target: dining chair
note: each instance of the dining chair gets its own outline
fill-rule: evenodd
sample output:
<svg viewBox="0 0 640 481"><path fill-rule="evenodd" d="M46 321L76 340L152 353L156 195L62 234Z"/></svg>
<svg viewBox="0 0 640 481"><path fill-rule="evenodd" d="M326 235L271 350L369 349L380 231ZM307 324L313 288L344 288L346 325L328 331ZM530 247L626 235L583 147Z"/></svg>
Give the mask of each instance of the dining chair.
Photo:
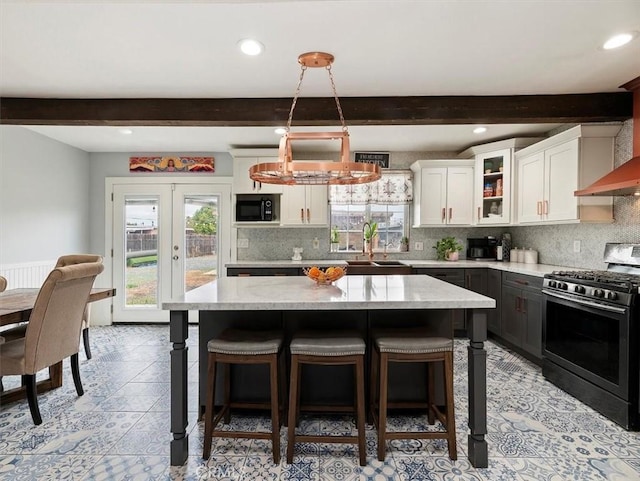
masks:
<svg viewBox="0 0 640 481"><path fill-rule="evenodd" d="M39 425L42 421L37 400L36 379L37 372L70 357L72 374L76 390L79 396L84 394L80 377L78 356L83 314L90 292L96 277L104 270L102 262L91 262L54 268L43 283L38 294L27 325L24 337L0 344L0 376L22 375L22 383L26 388L28 402L34 424Z"/></svg>
<svg viewBox="0 0 640 481"><path fill-rule="evenodd" d="M0 292L2 292L6 290L7 284L7 280L5 277L1 276L0 277Z"/></svg>
<svg viewBox="0 0 640 481"><path fill-rule="evenodd" d="M56 263L55 268L85 263L103 263L103 257L98 255L88 254L72 254L59 257ZM87 303L83 311L82 324L82 336L85 353L87 360L92 358L89 339L90 313L90 304ZM25 336L27 323L2 331L5 342L17 339Z"/></svg>

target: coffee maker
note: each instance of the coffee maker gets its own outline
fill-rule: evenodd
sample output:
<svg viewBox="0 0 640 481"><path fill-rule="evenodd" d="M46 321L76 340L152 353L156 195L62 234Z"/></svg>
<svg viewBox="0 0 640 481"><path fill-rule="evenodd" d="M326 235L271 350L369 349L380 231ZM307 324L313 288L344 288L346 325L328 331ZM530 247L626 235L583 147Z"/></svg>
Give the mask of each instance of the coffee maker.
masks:
<svg viewBox="0 0 640 481"><path fill-rule="evenodd" d="M497 256L497 249L498 241L493 235L480 238L468 238L467 243L468 247L467 252L467 259L474 260L496 260Z"/></svg>

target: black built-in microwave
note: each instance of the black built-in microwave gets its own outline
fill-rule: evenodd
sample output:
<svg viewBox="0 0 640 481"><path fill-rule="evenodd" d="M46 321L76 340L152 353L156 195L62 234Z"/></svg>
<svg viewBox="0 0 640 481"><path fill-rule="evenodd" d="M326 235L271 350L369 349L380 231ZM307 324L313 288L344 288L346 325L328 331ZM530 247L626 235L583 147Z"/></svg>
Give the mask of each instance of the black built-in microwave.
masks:
<svg viewBox="0 0 640 481"><path fill-rule="evenodd" d="M264 197L259 199L238 199L236 205L236 222L260 221L267 222L273 220L273 199Z"/></svg>

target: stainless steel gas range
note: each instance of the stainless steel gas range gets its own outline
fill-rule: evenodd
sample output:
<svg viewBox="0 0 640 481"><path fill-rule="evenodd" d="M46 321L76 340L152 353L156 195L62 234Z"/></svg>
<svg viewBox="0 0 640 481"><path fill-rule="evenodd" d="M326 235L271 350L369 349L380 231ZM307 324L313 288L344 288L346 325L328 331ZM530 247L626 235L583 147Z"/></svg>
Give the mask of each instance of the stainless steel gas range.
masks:
<svg viewBox="0 0 640 481"><path fill-rule="evenodd" d="M557 271L545 276L543 287L543 374L545 378L623 427L630 430L637 430L640 426L639 392L640 386L639 343L640 304L638 295L640 283L640 244L620 244L608 243L605 248L604 260L609 264L606 271Z"/></svg>

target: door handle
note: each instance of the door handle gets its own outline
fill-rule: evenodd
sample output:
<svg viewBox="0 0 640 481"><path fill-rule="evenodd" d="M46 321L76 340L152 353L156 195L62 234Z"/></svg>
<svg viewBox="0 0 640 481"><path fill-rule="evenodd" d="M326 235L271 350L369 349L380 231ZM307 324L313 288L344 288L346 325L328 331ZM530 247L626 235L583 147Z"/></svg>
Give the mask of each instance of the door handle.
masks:
<svg viewBox="0 0 640 481"><path fill-rule="evenodd" d="M301 208L301 212L300 219L303 224L305 222L304 215L304 210L305 209Z"/></svg>
<svg viewBox="0 0 640 481"><path fill-rule="evenodd" d="M310 209L308 208L306 209L307 217L307 223L310 223Z"/></svg>
<svg viewBox="0 0 640 481"><path fill-rule="evenodd" d="M518 295L515 299L515 308L516 312L521 312L520 309L520 302L521 300L519 296Z"/></svg>
<svg viewBox="0 0 640 481"><path fill-rule="evenodd" d="M478 207L477 210L477 220L479 221L481 217L481 207Z"/></svg>
<svg viewBox="0 0 640 481"><path fill-rule="evenodd" d="M449 221L451 221L452 217L452 208L449 208Z"/></svg>
<svg viewBox="0 0 640 481"><path fill-rule="evenodd" d="M544 206L543 213L546 215L550 214L549 213L549 204L548 200L545 200L544 202Z"/></svg>
<svg viewBox="0 0 640 481"><path fill-rule="evenodd" d="M521 313L526 314L527 312L526 307L526 303L527 299L526 298L522 298L521 301Z"/></svg>
<svg viewBox="0 0 640 481"><path fill-rule="evenodd" d="M540 201L537 202L537 207L536 212L537 210L537 215L542 215L542 202Z"/></svg>
<svg viewBox="0 0 640 481"><path fill-rule="evenodd" d="M178 260L179 258L179 256L177 255L175 255L171 258L174 260Z"/></svg>
<svg viewBox="0 0 640 481"><path fill-rule="evenodd" d="M443 224L446 220L446 208L443 207L442 210L442 222Z"/></svg>

